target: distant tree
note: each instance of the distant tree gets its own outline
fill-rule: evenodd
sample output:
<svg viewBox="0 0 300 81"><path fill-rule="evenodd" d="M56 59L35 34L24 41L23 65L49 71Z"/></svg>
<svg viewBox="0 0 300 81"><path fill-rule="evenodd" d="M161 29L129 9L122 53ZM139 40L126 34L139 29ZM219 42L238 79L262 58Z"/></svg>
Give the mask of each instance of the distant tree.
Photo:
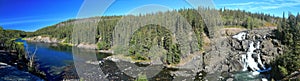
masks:
<svg viewBox="0 0 300 81"><path fill-rule="evenodd" d="M247 29L253 29L253 22L251 17L248 17L247 20Z"/></svg>
<svg viewBox="0 0 300 81"><path fill-rule="evenodd" d="M299 11L296 16L296 23L299 23L300 21L300 16Z"/></svg>
<svg viewBox="0 0 300 81"><path fill-rule="evenodd" d="M1 25L0 27L0 31L3 31L3 27Z"/></svg>

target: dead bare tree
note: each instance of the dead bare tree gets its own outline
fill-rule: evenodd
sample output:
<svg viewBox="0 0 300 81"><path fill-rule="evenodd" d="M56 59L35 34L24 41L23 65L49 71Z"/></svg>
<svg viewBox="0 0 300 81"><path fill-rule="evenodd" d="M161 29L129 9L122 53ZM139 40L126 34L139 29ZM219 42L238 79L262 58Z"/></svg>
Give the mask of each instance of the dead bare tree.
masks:
<svg viewBox="0 0 300 81"><path fill-rule="evenodd" d="M30 70L34 70L35 68L35 63L34 65L35 59L35 55L38 48L37 47L36 45L34 52L33 51L33 55L32 53L31 55L29 51L27 47L27 51L26 55L27 59L29 59L28 67L32 69Z"/></svg>

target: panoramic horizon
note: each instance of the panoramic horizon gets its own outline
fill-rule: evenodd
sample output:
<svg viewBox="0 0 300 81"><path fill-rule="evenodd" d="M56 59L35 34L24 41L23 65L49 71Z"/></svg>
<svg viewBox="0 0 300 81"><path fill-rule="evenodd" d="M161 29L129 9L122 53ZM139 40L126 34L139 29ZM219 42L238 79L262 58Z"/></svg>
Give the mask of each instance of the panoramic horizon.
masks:
<svg viewBox="0 0 300 81"><path fill-rule="evenodd" d="M3 1L0 1L0 11L5 12L0 14L0 25L5 29L16 30L20 30L29 32L33 32L39 29L49 26L54 25L67 20L71 19L75 19L83 3L83 0L78 0L70 2L71 1L52 0L54 1L41 1L29 0L25 1L11 0L7 0ZM296 8L300 8L300 0L289 0L285 1L279 0L261 0L263 1L255 0L242 0L244 1L236 0L227 1L219 0L213 0L216 9L224 8L234 10L244 10L248 12L257 13L262 13L269 14L272 16L282 17L282 13L285 12L286 18L289 12L295 15L298 13ZM163 2L157 0L153 1L115 1L105 12L102 16L125 15L133 9L141 6L149 4L153 4L165 6L171 9L175 9L192 8L191 5L184 0L171 1L169 0ZM100 14L92 14L94 15L89 15L84 18L90 17L101 16Z"/></svg>
<svg viewBox="0 0 300 81"><path fill-rule="evenodd" d="M232 0L228 1L224 0L129 0L50 0L0 0L0 81L67 81L71 80L82 81L290 81L300 81L300 0Z"/></svg>

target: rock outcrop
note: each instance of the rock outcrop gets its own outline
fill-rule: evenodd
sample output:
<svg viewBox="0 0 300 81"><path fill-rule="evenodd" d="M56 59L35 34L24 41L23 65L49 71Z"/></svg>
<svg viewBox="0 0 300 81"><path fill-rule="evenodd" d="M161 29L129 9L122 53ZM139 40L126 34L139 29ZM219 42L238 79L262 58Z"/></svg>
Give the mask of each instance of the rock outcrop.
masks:
<svg viewBox="0 0 300 81"><path fill-rule="evenodd" d="M47 36L35 36L37 37L26 38L25 40L29 42L33 42L46 43L62 43L66 40L64 39L60 40L56 38L52 38ZM80 48L89 49L97 49L97 45L96 44L92 44L80 43L80 44L73 45L75 44L67 44L70 45Z"/></svg>
<svg viewBox="0 0 300 81"><path fill-rule="evenodd" d="M77 45L74 45L79 48L90 49L97 49L97 45L95 44L85 44L81 43Z"/></svg>
<svg viewBox="0 0 300 81"><path fill-rule="evenodd" d="M268 65L274 58L282 53L283 49L283 45L279 44L281 43L274 38L273 29L269 29L247 30L243 30L233 29L235 30L226 29L227 34L222 34L221 37L210 39L210 44L209 48L203 48L205 49L204 53L200 52L200 53L190 57L189 60L183 60L184 62L183 64L179 64L174 66L167 66L167 68L177 69L169 72L175 80L187 80L205 77L206 80L212 81L228 79L229 80L234 80L234 73L241 71L246 68L245 67L242 61L243 59L243 55L245 55L249 52L250 48L256 48L252 52L251 57L255 59L260 57L261 61L258 64ZM245 32L242 38L236 38L232 36ZM113 58L112 58L108 58L105 60L117 60ZM200 73L202 77L197 77ZM253 43L251 47L251 43ZM113 62L119 62L115 61ZM258 54L260 55L255 55Z"/></svg>
<svg viewBox="0 0 300 81"><path fill-rule="evenodd" d="M44 80L27 72L21 71L14 67L0 62L0 81L42 81Z"/></svg>
<svg viewBox="0 0 300 81"><path fill-rule="evenodd" d="M59 43L59 40L55 38L51 38L46 36L35 36L37 37L28 38L24 39L31 42L36 42L49 43Z"/></svg>
<svg viewBox="0 0 300 81"><path fill-rule="evenodd" d="M261 42L257 44L260 45L260 48L254 51L260 53L260 57L264 65L268 65L275 57L281 54L282 54L282 48L283 46L275 39L271 39L274 38L273 30L271 29L256 29L258 30L239 31L240 33L242 32L246 32L247 34L244 40L240 40L240 38L234 38L232 34L223 34L223 36L218 38L212 39L211 40L211 46L209 50L206 50L204 57L204 67L205 67L204 71L205 71L209 74L218 74L226 72L233 72L240 71L243 69L242 56L243 55L247 54L248 49L251 42L255 42L254 46L254 48L258 41L260 41ZM218 78L220 77L216 77L214 78Z"/></svg>

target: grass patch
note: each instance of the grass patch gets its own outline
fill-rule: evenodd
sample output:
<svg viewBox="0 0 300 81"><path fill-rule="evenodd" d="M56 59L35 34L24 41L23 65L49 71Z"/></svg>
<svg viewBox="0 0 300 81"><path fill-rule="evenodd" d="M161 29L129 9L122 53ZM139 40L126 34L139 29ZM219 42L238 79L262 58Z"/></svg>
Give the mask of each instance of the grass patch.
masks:
<svg viewBox="0 0 300 81"><path fill-rule="evenodd" d="M224 28L244 28L246 27L240 26L224 26Z"/></svg>
<svg viewBox="0 0 300 81"><path fill-rule="evenodd" d="M21 40L26 40L28 38L21 38Z"/></svg>
<svg viewBox="0 0 300 81"><path fill-rule="evenodd" d="M60 42L59 44L66 46L74 46L74 45L70 43L66 43Z"/></svg>
<svg viewBox="0 0 300 81"><path fill-rule="evenodd" d="M14 42L18 45L23 45L25 43L21 42Z"/></svg>

